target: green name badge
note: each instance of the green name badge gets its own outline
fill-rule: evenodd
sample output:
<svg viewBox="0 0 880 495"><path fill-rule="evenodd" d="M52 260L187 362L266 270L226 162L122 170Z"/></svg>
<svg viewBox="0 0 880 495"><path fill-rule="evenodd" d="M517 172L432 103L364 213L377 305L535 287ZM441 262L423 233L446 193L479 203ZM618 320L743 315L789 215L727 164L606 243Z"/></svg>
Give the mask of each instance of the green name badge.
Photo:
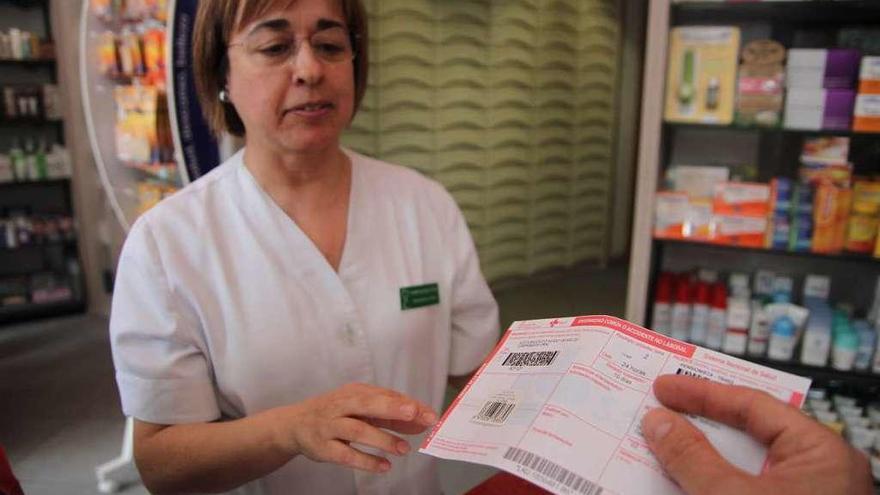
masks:
<svg viewBox="0 0 880 495"><path fill-rule="evenodd" d="M400 288L401 310L408 310L438 304L440 300L439 287L437 283L427 284Z"/></svg>

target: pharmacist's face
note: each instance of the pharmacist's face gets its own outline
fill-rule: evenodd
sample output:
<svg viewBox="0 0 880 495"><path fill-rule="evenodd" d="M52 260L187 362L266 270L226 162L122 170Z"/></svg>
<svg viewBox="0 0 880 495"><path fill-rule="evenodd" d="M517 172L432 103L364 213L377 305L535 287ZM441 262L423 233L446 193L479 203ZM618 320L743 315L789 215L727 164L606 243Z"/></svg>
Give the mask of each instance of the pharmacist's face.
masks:
<svg viewBox="0 0 880 495"><path fill-rule="evenodd" d="M230 42L228 87L230 98L245 126L247 144L265 146L284 152L314 152L339 145L340 134L351 120L354 104L354 72L351 49L351 40L339 1L329 0L294 0L258 18L235 33Z"/></svg>

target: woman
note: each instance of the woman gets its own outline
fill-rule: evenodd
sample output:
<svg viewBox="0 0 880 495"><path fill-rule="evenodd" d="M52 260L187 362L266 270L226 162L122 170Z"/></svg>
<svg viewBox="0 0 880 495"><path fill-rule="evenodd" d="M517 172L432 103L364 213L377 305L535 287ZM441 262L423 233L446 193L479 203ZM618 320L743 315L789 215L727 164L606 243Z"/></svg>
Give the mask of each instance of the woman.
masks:
<svg viewBox="0 0 880 495"><path fill-rule="evenodd" d="M135 418L134 455L146 486L153 492L217 492L237 489L259 493L439 493L435 467L429 457L411 453L419 439L400 435L421 433L437 419L448 377L465 377L478 366L497 338L497 307L480 272L475 249L460 211L442 187L410 170L373 160L340 148L339 135L350 122L364 92L368 62L365 14L359 0L202 0L195 25L194 60L197 83L205 112L217 132L225 130L244 137L245 150L141 217L131 231L120 260L110 325L114 359L124 412Z"/></svg>

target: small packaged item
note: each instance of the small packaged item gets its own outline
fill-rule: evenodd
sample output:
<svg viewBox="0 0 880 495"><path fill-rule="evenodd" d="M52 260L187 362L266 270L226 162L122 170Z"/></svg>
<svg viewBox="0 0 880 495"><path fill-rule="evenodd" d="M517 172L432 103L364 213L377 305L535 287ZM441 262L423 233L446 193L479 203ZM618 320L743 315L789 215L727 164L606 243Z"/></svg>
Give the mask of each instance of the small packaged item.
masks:
<svg viewBox="0 0 880 495"><path fill-rule="evenodd" d="M807 89L793 88L788 91L785 107L784 128L798 130L836 130L847 131L851 129L856 99L856 91L851 89Z"/></svg>
<svg viewBox="0 0 880 495"><path fill-rule="evenodd" d="M763 126L774 127L780 124L783 107L785 70L783 65L786 55L786 49L779 43L773 40L756 40L749 43L744 47L742 57L743 61L739 69L737 91L735 123L744 126Z"/></svg>
<svg viewBox="0 0 880 495"><path fill-rule="evenodd" d="M671 192L657 192L656 199L654 237L664 239L679 239L683 238L683 229L690 210L690 204L687 194Z"/></svg>
<svg viewBox="0 0 880 495"><path fill-rule="evenodd" d="M755 216L765 217L770 212L771 189L770 185L761 183L746 183L729 182L716 185L713 207L715 214Z"/></svg>
<svg viewBox="0 0 880 495"><path fill-rule="evenodd" d="M766 234L768 226L767 217L761 217L738 215L714 215L712 224L713 236L713 242L720 244L747 247L752 247L759 248L764 247Z"/></svg>
<svg viewBox="0 0 880 495"><path fill-rule="evenodd" d="M842 88L847 89L855 88L859 75L859 71L862 60L860 51L855 49L837 48L835 49L790 49L788 53L787 74L786 80L789 88L822 89Z"/></svg>
<svg viewBox="0 0 880 495"><path fill-rule="evenodd" d="M733 120L738 55L740 39L740 29L732 26L686 26L673 28L670 33L669 63L667 73L667 85L665 115L666 121L714 124L730 124Z"/></svg>

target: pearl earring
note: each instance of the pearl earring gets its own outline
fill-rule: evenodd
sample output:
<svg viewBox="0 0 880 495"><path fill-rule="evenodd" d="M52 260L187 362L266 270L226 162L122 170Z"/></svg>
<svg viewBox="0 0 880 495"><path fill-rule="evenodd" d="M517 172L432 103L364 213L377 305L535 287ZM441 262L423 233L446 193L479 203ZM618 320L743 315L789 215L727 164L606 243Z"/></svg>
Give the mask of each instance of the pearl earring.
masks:
<svg viewBox="0 0 880 495"><path fill-rule="evenodd" d="M222 89L219 93L218 97L221 102L228 103L229 101L229 97L228 93L226 89Z"/></svg>

